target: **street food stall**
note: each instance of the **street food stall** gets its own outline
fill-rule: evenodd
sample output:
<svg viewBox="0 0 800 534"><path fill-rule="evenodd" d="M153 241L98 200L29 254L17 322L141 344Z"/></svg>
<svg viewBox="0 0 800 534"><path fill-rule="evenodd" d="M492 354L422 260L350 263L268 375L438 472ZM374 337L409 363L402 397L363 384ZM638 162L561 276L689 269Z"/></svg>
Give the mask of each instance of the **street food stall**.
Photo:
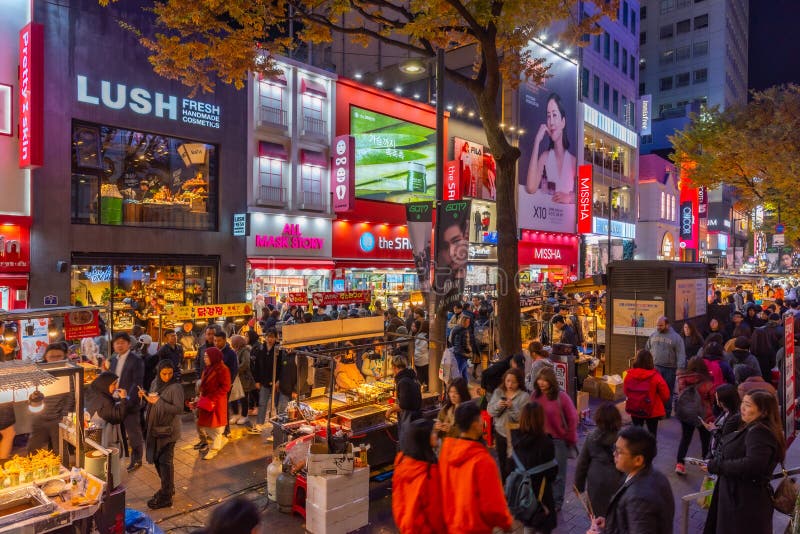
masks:
<svg viewBox="0 0 800 534"><path fill-rule="evenodd" d="M382 362L385 370L378 379L346 389L336 388L334 374L338 356L345 350L392 345L392 341L360 345L358 340L384 337L383 317L362 318L284 326L282 349L292 351L296 358L309 358L317 371L323 369L330 374L327 386L312 389L310 396L290 402L287 411L272 420L275 446L291 441L309 439L312 435L319 439L351 443L356 450L363 446L366 451L368 464L374 468L393 463L397 447L396 419L387 420L386 412L394 401L394 383L391 377L390 364L385 357ZM435 413L438 408L438 395L424 392L422 410ZM355 345L344 348L335 344L352 339Z"/></svg>
<svg viewBox="0 0 800 534"><path fill-rule="evenodd" d="M48 532L69 525L79 525L82 531L90 531L87 521L94 520L98 528L109 526L103 518L124 510L124 489L118 490L114 499L109 499L111 484L105 481L115 483L106 470L88 471L85 464L89 448L100 446L84 438L83 417L75 415L83 412L83 368L67 361L42 364L15 360L0 363L0 405L23 409L19 421L27 412L36 413L44 408L45 398L50 395L71 394L74 400L75 411L68 415L60 425L62 437L69 436L70 447L62 440L59 453L41 450L25 455L15 455L0 466L0 532ZM114 510L104 509L103 502L115 502Z"/></svg>

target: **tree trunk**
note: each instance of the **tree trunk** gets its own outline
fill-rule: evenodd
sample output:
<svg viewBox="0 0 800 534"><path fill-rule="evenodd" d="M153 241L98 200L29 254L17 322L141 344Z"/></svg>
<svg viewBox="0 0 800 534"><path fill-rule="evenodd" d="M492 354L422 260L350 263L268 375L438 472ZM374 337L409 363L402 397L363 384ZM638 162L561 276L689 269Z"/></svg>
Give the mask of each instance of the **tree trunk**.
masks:
<svg viewBox="0 0 800 534"><path fill-rule="evenodd" d="M516 199L517 182L516 177L516 163L520 155L519 149L509 144L499 124L496 95L485 92L474 95L481 115L490 150L496 161L496 201L498 244L497 323L500 353L505 356L520 352L521 344L519 291L517 283L518 267L518 241Z"/></svg>

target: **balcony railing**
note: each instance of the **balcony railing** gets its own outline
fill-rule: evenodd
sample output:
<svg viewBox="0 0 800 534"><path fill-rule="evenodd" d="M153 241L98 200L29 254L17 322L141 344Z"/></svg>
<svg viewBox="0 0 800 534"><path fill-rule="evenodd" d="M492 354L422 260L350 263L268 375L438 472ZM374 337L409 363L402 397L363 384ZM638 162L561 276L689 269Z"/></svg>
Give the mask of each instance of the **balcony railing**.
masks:
<svg viewBox="0 0 800 534"><path fill-rule="evenodd" d="M257 201L259 205L278 206L286 206L286 189L283 187L260 185L258 191L258 197Z"/></svg>
<svg viewBox="0 0 800 534"><path fill-rule="evenodd" d="M302 201L300 209L304 210L321 212L326 210L326 204L321 192L306 191L302 191L301 194Z"/></svg>
<svg viewBox="0 0 800 534"><path fill-rule="evenodd" d="M266 106L261 106L259 116L261 124L275 125L285 127L287 124L287 111L282 109Z"/></svg>
<svg viewBox="0 0 800 534"><path fill-rule="evenodd" d="M625 168L622 160L618 158L613 158L604 152L594 151L588 148L584 148L584 160L588 163L590 162L604 170L612 173L624 175L625 173Z"/></svg>
<svg viewBox="0 0 800 534"><path fill-rule="evenodd" d="M617 207L612 207L612 220L622 222L635 223L633 213L631 210L627 210ZM608 208L607 201L595 201L593 204L593 215L597 217L608 219Z"/></svg>
<svg viewBox="0 0 800 534"><path fill-rule="evenodd" d="M326 120L308 116L303 116L303 136L320 137L325 137L326 133Z"/></svg>

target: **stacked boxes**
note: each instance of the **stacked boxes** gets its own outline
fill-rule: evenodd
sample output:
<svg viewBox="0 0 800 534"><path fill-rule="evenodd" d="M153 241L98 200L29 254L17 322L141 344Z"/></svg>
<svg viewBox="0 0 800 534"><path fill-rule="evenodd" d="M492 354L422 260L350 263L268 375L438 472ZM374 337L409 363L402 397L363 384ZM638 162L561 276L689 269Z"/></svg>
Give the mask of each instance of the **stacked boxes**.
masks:
<svg viewBox="0 0 800 534"><path fill-rule="evenodd" d="M306 519L306 530L313 534L345 534L368 524L369 502L369 467L361 467L354 470L352 474L336 475L308 475L307 480Z"/></svg>

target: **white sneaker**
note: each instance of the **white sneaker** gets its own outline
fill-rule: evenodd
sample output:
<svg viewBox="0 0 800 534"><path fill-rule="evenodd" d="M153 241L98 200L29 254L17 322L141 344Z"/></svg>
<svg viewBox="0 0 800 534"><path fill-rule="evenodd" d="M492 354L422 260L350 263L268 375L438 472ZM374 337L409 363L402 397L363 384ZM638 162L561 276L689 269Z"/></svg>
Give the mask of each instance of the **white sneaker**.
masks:
<svg viewBox="0 0 800 534"><path fill-rule="evenodd" d="M208 453L201 459L206 460L210 460L216 457L219 452L220 451L216 449L212 449L208 451Z"/></svg>
<svg viewBox="0 0 800 534"><path fill-rule="evenodd" d="M246 417L242 416L243 417L239 417L236 421L235 424L240 425L246 425L249 421L250 420Z"/></svg>
<svg viewBox="0 0 800 534"><path fill-rule="evenodd" d="M261 425L255 424L248 429L248 433L256 435L260 435L263 431L263 427Z"/></svg>

